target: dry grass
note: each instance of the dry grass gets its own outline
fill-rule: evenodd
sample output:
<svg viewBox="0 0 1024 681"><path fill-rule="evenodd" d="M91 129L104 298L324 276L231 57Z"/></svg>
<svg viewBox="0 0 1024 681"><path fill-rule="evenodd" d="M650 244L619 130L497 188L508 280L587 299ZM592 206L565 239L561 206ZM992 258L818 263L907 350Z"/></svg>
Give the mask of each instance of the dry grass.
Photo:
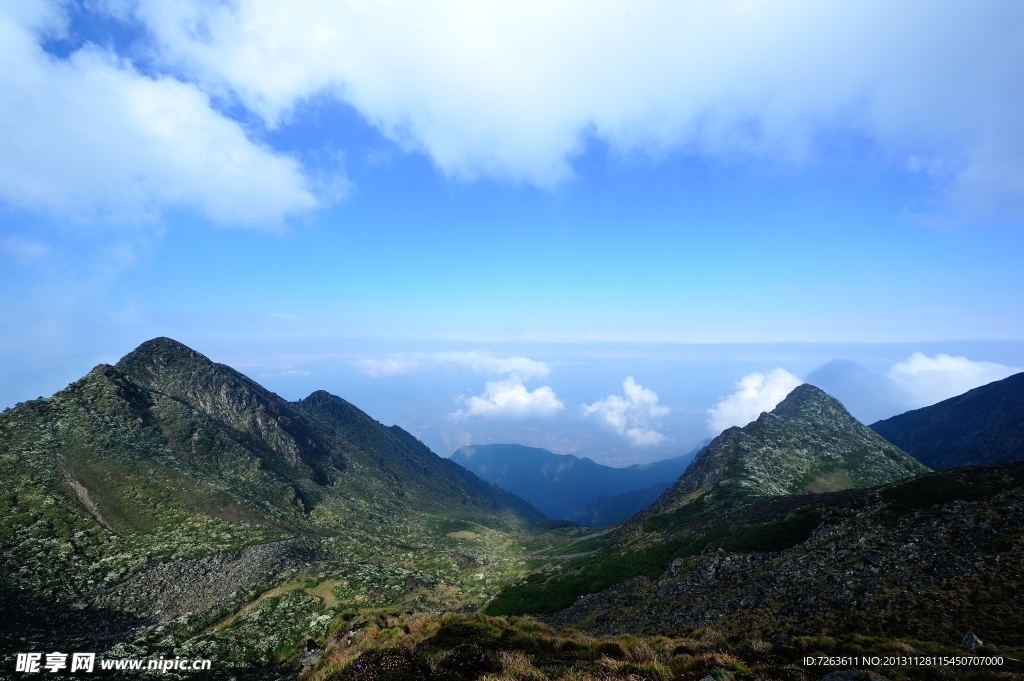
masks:
<svg viewBox="0 0 1024 681"><path fill-rule="evenodd" d="M546 681L547 677L534 667L528 656L521 651L502 651L499 655L499 660L502 665L501 679L514 679L517 681Z"/></svg>
<svg viewBox="0 0 1024 681"><path fill-rule="evenodd" d="M862 636L843 638L798 636L793 646L775 645L759 638L729 642L720 632L710 628L696 629L687 637L593 636L571 629L557 630L528 618L490 617L478 614L448 614L440 616L423 613L409 615L393 613L376 616L358 635L351 646L345 646L347 626L335 633L320 665L302 676L302 681L325 681L365 652L400 647L410 651L436 673L445 676L444 661L452 654L453 646L465 644L479 645L495 663L477 681L625 681L629 680L668 681L680 677L691 680L710 675L717 681L750 681L755 678L779 681L813 681L826 673L811 673L799 663L799 656L825 650L835 655L925 652L940 644L912 640ZM894 681L946 681L1009 681L1013 675L993 670L963 673L945 669L889 668L872 670ZM443 631L446 626L462 627L455 638Z"/></svg>
<svg viewBox="0 0 1024 681"><path fill-rule="evenodd" d="M626 650L629 659L638 666L657 662L657 656L645 640L641 639L631 644Z"/></svg>
<svg viewBox="0 0 1024 681"><path fill-rule="evenodd" d="M760 639L753 639L747 644L750 650L756 653L766 653L771 651L773 646L769 643Z"/></svg>

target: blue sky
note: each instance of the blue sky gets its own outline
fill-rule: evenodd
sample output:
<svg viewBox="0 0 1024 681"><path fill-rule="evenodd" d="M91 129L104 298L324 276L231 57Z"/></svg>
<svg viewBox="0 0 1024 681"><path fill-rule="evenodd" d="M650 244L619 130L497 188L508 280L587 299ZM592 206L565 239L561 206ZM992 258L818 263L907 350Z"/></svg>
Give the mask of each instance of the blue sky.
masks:
<svg viewBox="0 0 1024 681"><path fill-rule="evenodd" d="M681 453L730 420L743 419L798 379L824 382L869 420L924 404L1024 368L1024 11L1018 3L728 2L714 3L442 3L405 10L387 4L97 1L82 3L21 2L0 14L0 240L0 402L5 406L59 389L100 361L112 361L147 338L166 334L244 370L290 399L322 386L417 434L441 454L469 441L519 440L619 463Z"/></svg>

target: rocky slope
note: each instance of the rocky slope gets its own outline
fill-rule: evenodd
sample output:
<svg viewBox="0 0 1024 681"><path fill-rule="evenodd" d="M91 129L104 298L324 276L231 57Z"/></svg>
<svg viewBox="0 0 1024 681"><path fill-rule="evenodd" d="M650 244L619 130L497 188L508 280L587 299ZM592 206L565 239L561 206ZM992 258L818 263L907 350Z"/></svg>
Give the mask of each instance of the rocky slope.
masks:
<svg viewBox="0 0 1024 681"><path fill-rule="evenodd" d="M762 413L758 419L746 426L729 428L700 451L682 476L644 513L666 512L685 504L699 491L707 489L710 501L715 497L750 498L830 491L883 484L925 472L927 468L853 418L839 401L814 386L803 384L794 389L773 411Z"/></svg>
<svg viewBox="0 0 1024 681"><path fill-rule="evenodd" d="M544 618L550 623L576 626L595 633L624 632L669 634L692 627L712 627L725 636L743 636L791 646L794 637L860 635L909 637L954 646L972 628L987 643L1014 651L1024 647L1024 464L1019 463L936 473L880 488L790 498L790 505L800 504L816 525L806 539L780 551L756 551L749 546L729 551L728 527L743 523L739 513L752 513L759 504L688 528L693 535L713 538L697 554L676 558L658 578L639 578L581 598L569 608ZM779 507L764 517L785 517L786 510Z"/></svg>
<svg viewBox="0 0 1024 681"><path fill-rule="evenodd" d="M659 574L672 558L691 555L720 539L728 547L783 548L804 540L814 523L808 514L794 514L796 496L885 484L925 472L927 468L855 420L838 401L806 383L793 390L771 413L765 413L745 427L728 429L699 452L684 474L652 504L621 524L596 556L568 561L549 574L536 574L505 589L487 609L492 614L543 613L565 608L578 597L637 576ZM739 513L736 523L714 529L723 535L708 535L707 523Z"/></svg>
<svg viewBox="0 0 1024 681"><path fill-rule="evenodd" d="M301 622L313 619L325 626L345 608L417 599L437 607L453 607L482 598L493 586L494 575L514 568L511 535L544 518L538 509L435 454L399 427L385 427L342 399L320 391L298 402L287 402L241 374L167 338L146 342L115 365L101 365L50 398L25 402L0 414L0 583L5 611L0 621L0 653L89 641L101 650L119 641L148 640L152 650L172 655L193 645L220 646L231 665L271 664L290 655L290 636L304 636ZM274 596L268 615L209 633L203 629L295 574L313 575L312 591ZM285 626L268 640L264 627Z"/></svg>
<svg viewBox="0 0 1024 681"><path fill-rule="evenodd" d="M907 412L872 424L872 429L925 464L935 469L1013 461L1024 459L1024 372L986 385L931 406Z"/></svg>

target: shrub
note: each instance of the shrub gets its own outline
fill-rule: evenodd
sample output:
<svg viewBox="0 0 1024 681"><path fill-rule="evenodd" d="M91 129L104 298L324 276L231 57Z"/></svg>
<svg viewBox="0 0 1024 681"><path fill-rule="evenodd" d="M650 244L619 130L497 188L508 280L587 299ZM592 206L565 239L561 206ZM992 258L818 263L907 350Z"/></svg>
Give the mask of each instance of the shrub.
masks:
<svg viewBox="0 0 1024 681"><path fill-rule="evenodd" d="M820 523L820 517L817 511L809 509L801 511L787 519L750 526L723 540L720 545L727 550L737 552L764 551L783 551L806 541Z"/></svg>
<svg viewBox="0 0 1024 681"><path fill-rule="evenodd" d="M978 498L983 492L965 483L942 474L919 476L882 491L882 495L895 510L908 510L926 508L935 504L947 503L958 499L971 500Z"/></svg>

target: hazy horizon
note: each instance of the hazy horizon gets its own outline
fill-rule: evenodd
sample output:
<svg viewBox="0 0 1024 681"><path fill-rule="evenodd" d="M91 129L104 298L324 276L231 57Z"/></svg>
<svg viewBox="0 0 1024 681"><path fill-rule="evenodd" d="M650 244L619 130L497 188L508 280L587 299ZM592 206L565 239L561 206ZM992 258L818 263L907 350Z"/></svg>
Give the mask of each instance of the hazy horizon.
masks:
<svg viewBox="0 0 1024 681"><path fill-rule="evenodd" d="M325 342L301 352L302 348L185 340L191 347L242 372L288 400L298 400L321 388L345 398L384 424L402 426L443 457L468 444L514 443L592 459L605 465L622 466L683 455L730 425L744 425L763 411L770 411L796 384L808 381L836 397L865 424L939 401L1023 370L1024 342L989 341L876 344L634 344L593 343L553 344L390 343L387 350L370 341ZM46 396L88 371L95 362L115 362L133 346L65 366L66 378L41 391ZM4 408L37 395L14 396L17 385L3 386Z"/></svg>

